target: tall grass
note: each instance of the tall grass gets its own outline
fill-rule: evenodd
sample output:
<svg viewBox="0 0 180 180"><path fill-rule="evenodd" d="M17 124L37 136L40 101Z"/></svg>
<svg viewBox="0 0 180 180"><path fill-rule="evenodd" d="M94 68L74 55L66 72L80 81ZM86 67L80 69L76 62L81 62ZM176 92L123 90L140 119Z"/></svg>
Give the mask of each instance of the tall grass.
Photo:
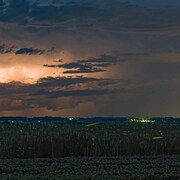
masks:
<svg viewBox="0 0 180 180"><path fill-rule="evenodd" d="M50 158L70 156L110 156L133 155L145 155L180 154L180 138L179 133L180 127L176 124L169 125L167 124L129 124L125 123L123 124L113 123L95 124L92 126L87 126L87 124L18 124L0 124L0 158Z"/></svg>

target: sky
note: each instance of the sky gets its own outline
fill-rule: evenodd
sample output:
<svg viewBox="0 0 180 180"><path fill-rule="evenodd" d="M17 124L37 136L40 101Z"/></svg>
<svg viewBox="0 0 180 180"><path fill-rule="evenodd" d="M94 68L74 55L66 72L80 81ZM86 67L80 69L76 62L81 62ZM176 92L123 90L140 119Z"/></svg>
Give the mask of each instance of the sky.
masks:
<svg viewBox="0 0 180 180"><path fill-rule="evenodd" d="M172 116L176 117L180 116L180 38L180 0L174 0L57 0L0 0L0 116L51 116L74 117L118 117L116 116L139 117Z"/></svg>

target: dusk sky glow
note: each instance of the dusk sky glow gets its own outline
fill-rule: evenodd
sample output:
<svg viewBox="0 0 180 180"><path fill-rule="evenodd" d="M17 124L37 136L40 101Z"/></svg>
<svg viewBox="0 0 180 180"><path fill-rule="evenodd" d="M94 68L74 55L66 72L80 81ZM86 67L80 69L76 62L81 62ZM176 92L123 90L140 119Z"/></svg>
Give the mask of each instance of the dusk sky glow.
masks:
<svg viewBox="0 0 180 180"><path fill-rule="evenodd" d="M81 0L42 0L38 1L18 0L0 0L0 116L61 116L65 117L126 116L130 117L134 116L139 117L170 116L179 117L180 115L180 37L180 0Z"/></svg>

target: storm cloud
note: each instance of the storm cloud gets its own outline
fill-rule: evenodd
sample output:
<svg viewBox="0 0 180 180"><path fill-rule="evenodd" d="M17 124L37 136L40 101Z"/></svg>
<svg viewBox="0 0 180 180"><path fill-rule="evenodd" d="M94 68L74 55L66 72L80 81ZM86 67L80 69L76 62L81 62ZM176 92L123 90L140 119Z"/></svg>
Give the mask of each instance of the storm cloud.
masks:
<svg viewBox="0 0 180 180"><path fill-rule="evenodd" d="M69 69L63 72L65 74L70 74L87 73L94 73L106 71L106 69L105 68L110 66L115 63L118 62L117 57L102 55L104 56L102 56L98 58L92 58L85 60L76 60L73 62L63 64L58 64L52 65L44 64L44 67L57 68Z"/></svg>
<svg viewBox="0 0 180 180"><path fill-rule="evenodd" d="M46 53L44 52L46 51L37 49L29 48L22 48L18 50L17 49L16 54L23 54L36 55L40 55Z"/></svg>
<svg viewBox="0 0 180 180"><path fill-rule="evenodd" d="M180 75L179 71L180 63L180 3L176 0L149 0L145 1L141 0L79 0L75 1L69 0L59 0L55 1L47 0L0 0L0 37L1 41L0 50L0 112L4 115L21 115L34 116L43 115L68 116L69 114L77 116L179 116L179 112L178 108L180 105L179 93L180 89L179 83Z"/></svg>
<svg viewBox="0 0 180 180"><path fill-rule="evenodd" d="M72 78L58 77L54 78L51 77L47 78L43 78L39 80L36 84L26 84L18 82L0 83L0 110L13 111L13 110L35 108L40 107L55 110L65 109L72 106L73 103L70 102L76 99L76 106L83 100L77 101L76 97L88 97L88 99L92 101L95 96L100 96L114 93L116 91L108 88L108 81L111 82L111 80L105 79L88 78L82 77ZM60 105L56 104L56 106L52 106L53 99L58 99L61 101ZM64 97L66 101L69 97L69 107L67 104L63 105ZM104 82L107 84L102 87L98 86L100 82ZM89 83L91 83L91 89L87 89ZM46 102L44 104L41 102Z"/></svg>

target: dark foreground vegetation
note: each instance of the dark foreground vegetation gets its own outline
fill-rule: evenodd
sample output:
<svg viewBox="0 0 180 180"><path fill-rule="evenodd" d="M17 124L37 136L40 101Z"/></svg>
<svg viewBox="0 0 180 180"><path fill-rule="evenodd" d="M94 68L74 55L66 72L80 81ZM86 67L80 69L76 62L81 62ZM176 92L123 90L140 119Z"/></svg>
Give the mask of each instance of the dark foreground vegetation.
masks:
<svg viewBox="0 0 180 180"><path fill-rule="evenodd" d="M9 123L0 123L0 159L13 158L55 158L71 156L113 156L136 155L176 155L180 153L180 124L160 123L94 123L90 124L84 123Z"/></svg>
<svg viewBox="0 0 180 180"><path fill-rule="evenodd" d="M72 180L121 180L132 179L151 180L179 180L180 176L180 156L176 155L177 156L172 155L170 156L140 156L106 157L70 157L54 159L32 159L26 160L24 159L3 160L0 161L0 179L5 180L7 179L16 180Z"/></svg>

